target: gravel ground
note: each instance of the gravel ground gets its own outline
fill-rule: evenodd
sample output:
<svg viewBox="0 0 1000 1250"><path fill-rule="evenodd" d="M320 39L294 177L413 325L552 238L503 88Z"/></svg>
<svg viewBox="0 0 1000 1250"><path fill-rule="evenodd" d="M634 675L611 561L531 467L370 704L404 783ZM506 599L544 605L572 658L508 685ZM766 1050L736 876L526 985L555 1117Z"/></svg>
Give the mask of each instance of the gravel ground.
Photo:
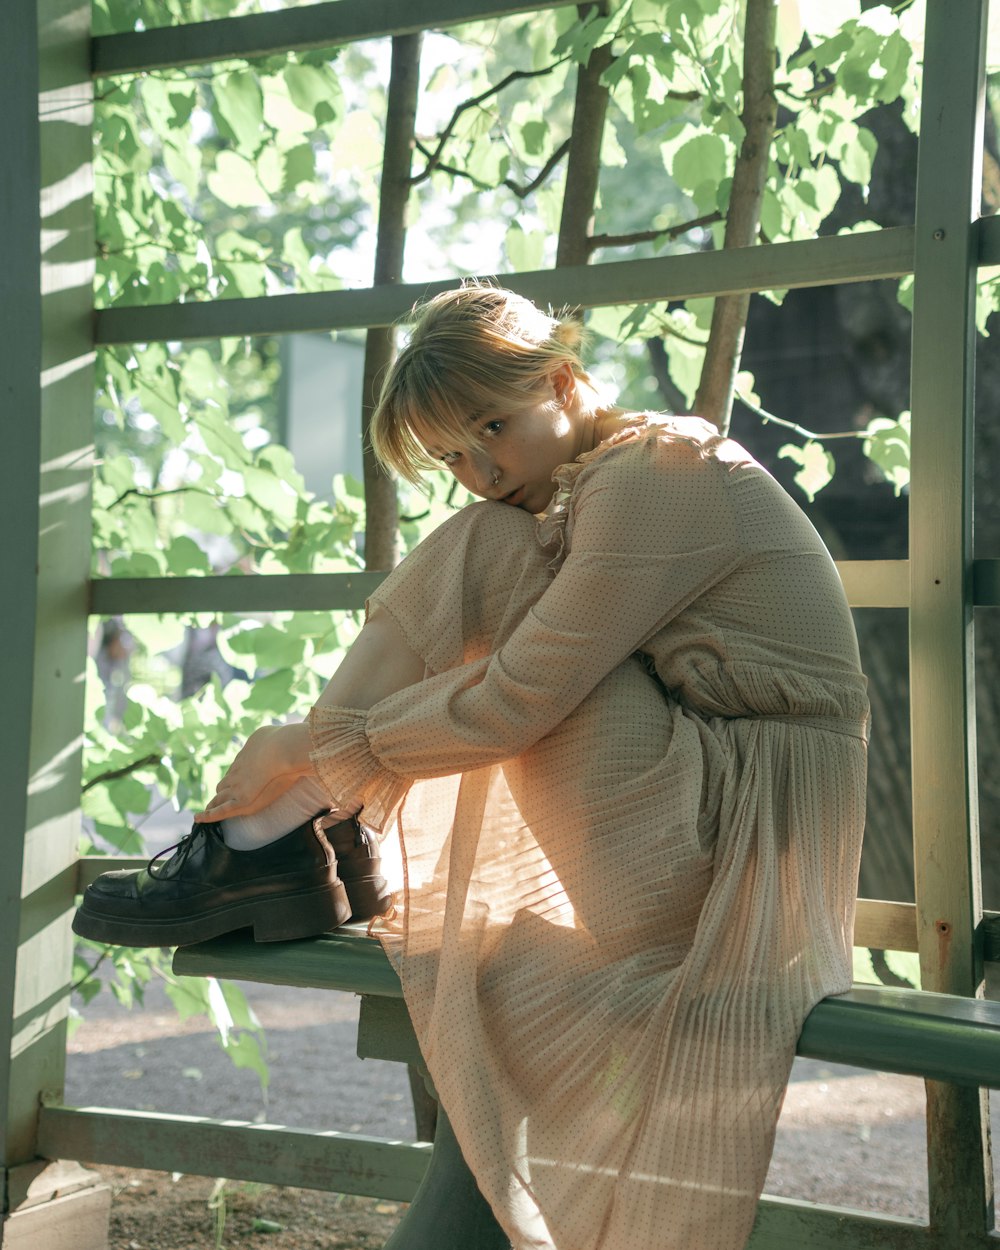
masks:
<svg viewBox="0 0 1000 1250"><path fill-rule="evenodd" d="M266 1105L253 1072L234 1069L215 1041L214 1031L206 1020L180 1021L161 991L149 990L145 1009L128 1012L103 993L90 1004L69 1048L66 1103L266 1121L293 1127L332 1129L408 1139L415 1135L406 1072L403 1066L355 1057L357 1000L352 996L254 984L242 987L267 1031L271 1078ZM913 1218L926 1218L923 1087L920 1080L797 1060L784 1107L766 1192ZM214 1178L182 1177L117 1168L97 1167L114 1186L111 1250L244 1250L371 1250L382 1245L404 1211L400 1203L230 1182L219 1188ZM993 1140L1000 1140L1000 1116L993 1110Z"/></svg>

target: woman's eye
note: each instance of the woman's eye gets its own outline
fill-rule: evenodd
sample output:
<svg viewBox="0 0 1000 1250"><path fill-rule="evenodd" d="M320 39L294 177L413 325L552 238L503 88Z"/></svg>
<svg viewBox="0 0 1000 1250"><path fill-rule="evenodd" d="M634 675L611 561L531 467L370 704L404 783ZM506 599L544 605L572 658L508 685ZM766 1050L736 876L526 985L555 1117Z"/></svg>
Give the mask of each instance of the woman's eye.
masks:
<svg viewBox="0 0 1000 1250"><path fill-rule="evenodd" d="M450 466L456 463L459 458L461 453L457 452L447 452L440 455L438 458L441 462L447 466Z"/></svg>
<svg viewBox="0 0 1000 1250"><path fill-rule="evenodd" d="M502 420L491 420L484 425L483 429L485 434L491 436L496 436L504 429L504 423Z"/></svg>

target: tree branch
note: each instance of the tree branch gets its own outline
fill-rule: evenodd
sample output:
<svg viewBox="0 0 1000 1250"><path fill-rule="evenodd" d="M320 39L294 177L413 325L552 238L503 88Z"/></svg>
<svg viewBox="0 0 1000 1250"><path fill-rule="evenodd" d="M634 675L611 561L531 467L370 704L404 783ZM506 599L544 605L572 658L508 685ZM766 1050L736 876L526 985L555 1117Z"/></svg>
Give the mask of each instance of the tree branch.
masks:
<svg viewBox="0 0 1000 1250"><path fill-rule="evenodd" d="M601 79L613 61L611 41L593 48L586 65L578 67L571 140L560 220L556 257L556 267L587 264L590 256L590 240L600 175L600 155L610 91ZM608 0L599 0L597 11L601 16L608 13ZM582 18L591 6L577 5Z"/></svg>
<svg viewBox="0 0 1000 1250"><path fill-rule="evenodd" d="M724 220L724 216L719 210L665 229L651 229L620 235L592 235L588 242L590 252L603 248L631 246L640 243L653 241L664 238L670 241L694 229Z"/></svg>
<svg viewBox="0 0 1000 1250"><path fill-rule="evenodd" d="M146 767L158 765L162 762L162 756L155 754L150 754L119 768L106 771L92 778L83 784L81 793L85 793L95 786L101 783L115 780Z"/></svg>
<svg viewBox="0 0 1000 1250"><path fill-rule="evenodd" d="M552 153L537 175L527 184L517 184L511 179L505 179L502 185L507 186L520 200L525 198L542 184L552 171L569 151L571 142L568 138Z"/></svg>
<svg viewBox="0 0 1000 1250"><path fill-rule="evenodd" d="M432 154L421 142L416 145L428 158L428 163L420 173L412 176L410 180L411 185L416 185L426 180L435 169L440 169L444 172L453 172L444 168L441 163L443 149L453 133L463 113L472 108L478 107L492 96L497 95L514 81L540 77L551 73L559 66L565 63L569 58L563 57L544 68L532 71L514 70L498 82L478 95L461 102L455 108L445 128L437 137L437 145Z"/></svg>
<svg viewBox="0 0 1000 1250"><path fill-rule="evenodd" d="M745 137L735 164L724 242L725 249L752 246L756 241L777 109L774 87L776 52L776 7L773 0L747 0L744 36L743 83L744 106L741 118ZM714 303L710 336L694 406L695 412L725 433L730 420L736 376L739 366L749 304L748 292L717 297Z"/></svg>
<svg viewBox="0 0 1000 1250"><path fill-rule="evenodd" d="M823 442L838 439L853 439L869 437L867 430L825 432L823 433L812 431L801 425L776 415L755 404L737 392L734 397L736 401L760 418L764 424L772 423L789 430L810 441Z"/></svg>
<svg viewBox="0 0 1000 1250"><path fill-rule="evenodd" d="M106 510L109 511L120 504L128 497L133 495L146 499L154 499L159 497L193 492L205 494L207 496L212 497L210 492L196 486L184 486L186 487L173 488L154 491L147 491L134 487L124 491L108 505Z"/></svg>

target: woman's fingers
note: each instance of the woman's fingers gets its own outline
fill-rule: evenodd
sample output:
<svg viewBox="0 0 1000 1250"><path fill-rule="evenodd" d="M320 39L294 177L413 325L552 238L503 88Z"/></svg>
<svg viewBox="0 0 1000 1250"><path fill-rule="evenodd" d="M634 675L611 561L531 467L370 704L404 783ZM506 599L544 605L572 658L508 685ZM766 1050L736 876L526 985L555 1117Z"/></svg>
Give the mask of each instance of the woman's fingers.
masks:
<svg viewBox="0 0 1000 1250"><path fill-rule="evenodd" d="M255 813L270 805L290 788L297 780L296 776L287 775L270 779L263 785L235 784L230 771L217 787L216 793L202 812L196 813L194 817L195 822L215 821Z"/></svg>

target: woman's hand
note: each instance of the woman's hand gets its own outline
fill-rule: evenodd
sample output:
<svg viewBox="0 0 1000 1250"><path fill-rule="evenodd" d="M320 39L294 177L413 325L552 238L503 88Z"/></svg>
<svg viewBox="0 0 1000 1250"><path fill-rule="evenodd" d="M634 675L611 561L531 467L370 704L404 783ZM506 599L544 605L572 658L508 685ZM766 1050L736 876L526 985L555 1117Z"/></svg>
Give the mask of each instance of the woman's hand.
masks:
<svg viewBox="0 0 1000 1250"><path fill-rule="evenodd" d="M196 822L217 821L256 812L271 804L294 785L297 780L313 771L309 758L310 738L308 726L304 724L261 727L250 736L227 770L205 810L193 816Z"/></svg>

